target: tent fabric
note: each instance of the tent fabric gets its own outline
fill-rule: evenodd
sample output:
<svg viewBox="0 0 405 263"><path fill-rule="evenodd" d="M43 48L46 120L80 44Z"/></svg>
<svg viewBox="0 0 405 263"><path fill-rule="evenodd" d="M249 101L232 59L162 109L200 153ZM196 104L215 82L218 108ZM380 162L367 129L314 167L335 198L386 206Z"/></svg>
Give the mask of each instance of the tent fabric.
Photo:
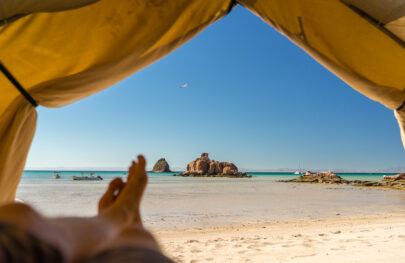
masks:
<svg viewBox="0 0 405 263"><path fill-rule="evenodd" d="M393 21L398 19L401 17L405 16L405 0L341 0L346 4L354 6L360 9L381 23L386 24Z"/></svg>
<svg viewBox="0 0 405 263"><path fill-rule="evenodd" d="M226 15L232 2L231 0L216 1L196 0L154 1L126 0L101 0L90 5L61 12L31 14L0 27L0 60L34 99L41 105L48 107L60 107L91 95L112 85L166 55L190 39L213 22ZM35 109L25 101L21 101L21 95L0 73L0 122L1 126L0 133L1 142L0 153L0 204L12 201L20 178L35 126Z"/></svg>
<svg viewBox="0 0 405 263"><path fill-rule="evenodd" d="M400 109L402 110L396 110L395 112L395 116L397 119L400 127L400 131L403 145L405 145L405 109Z"/></svg>
<svg viewBox="0 0 405 263"><path fill-rule="evenodd" d="M7 20L11 21L14 18L21 17L32 13L43 12L50 12L63 11L78 8L92 3L99 0L57 0L59 1L51 0L0 0L0 20Z"/></svg>
<svg viewBox="0 0 405 263"><path fill-rule="evenodd" d="M0 0L0 60L39 104L48 107L60 107L91 95L112 85L166 55L196 35L209 25L226 15L234 1L228 0L102 0L96 1L76 0L72 1L30 0ZM405 146L405 109L399 109L405 100L405 56L404 39L405 31L404 0L238 0L240 4L246 7L307 52L319 62L359 92L393 110L398 109L395 114L401 127L401 132ZM0 203L12 202L35 128L36 118L35 110L10 83L5 77L0 74Z"/></svg>
<svg viewBox="0 0 405 263"><path fill-rule="evenodd" d="M405 41L405 14L404 16L393 21L385 25L385 29L386 28L396 36L403 41Z"/></svg>
<svg viewBox="0 0 405 263"><path fill-rule="evenodd" d="M319 0L275 0L271 1L261 0L241 0L240 2L278 30L282 32L295 43L309 53L325 66L355 89L368 97L381 103L391 109L397 109L405 100L405 48L378 28L338 0L323 1Z"/></svg>
<svg viewBox="0 0 405 263"><path fill-rule="evenodd" d="M1 203L14 200L16 191L21 174L22 175L28 151L35 132L37 115L35 108L24 98L21 96L17 96L4 110L1 114L0 121L0 176L0 193Z"/></svg>

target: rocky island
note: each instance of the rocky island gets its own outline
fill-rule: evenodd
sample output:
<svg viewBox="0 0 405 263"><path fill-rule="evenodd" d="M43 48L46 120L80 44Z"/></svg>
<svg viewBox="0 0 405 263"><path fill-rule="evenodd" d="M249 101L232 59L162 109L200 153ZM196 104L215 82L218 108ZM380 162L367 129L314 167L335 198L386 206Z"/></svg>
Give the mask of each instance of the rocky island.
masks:
<svg viewBox="0 0 405 263"><path fill-rule="evenodd" d="M160 158L155 164L152 170L152 172L157 173L166 173L171 172L169 165L165 159L166 158Z"/></svg>
<svg viewBox="0 0 405 263"><path fill-rule="evenodd" d="M280 180L280 182L290 182L307 183L330 184L349 184L354 186L363 187L386 188L402 190L405 190L405 173L401 173L396 175L390 176L384 176L382 180L371 181L353 180L346 180L330 171L328 172L312 173L308 170L305 174L297 178L292 179L288 180Z"/></svg>
<svg viewBox="0 0 405 263"><path fill-rule="evenodd" d="M180 174L175 174L174 176L202 177L222 177L243 178L250 178L253 176L245 174L247 172L239 173L238 169L235 164L228 162L221 162L209 159L208 153L202 153L200 158L198 158L191 162L187 166L187 170Z"/></svg>

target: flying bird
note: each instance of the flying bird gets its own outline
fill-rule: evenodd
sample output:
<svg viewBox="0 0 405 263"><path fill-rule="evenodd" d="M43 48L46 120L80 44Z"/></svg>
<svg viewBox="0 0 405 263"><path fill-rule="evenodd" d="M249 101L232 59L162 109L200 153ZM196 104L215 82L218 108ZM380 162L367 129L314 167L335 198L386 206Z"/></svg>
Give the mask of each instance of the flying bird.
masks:
<svg viewBox="0 0 405 263"><path fill-rule="evenodd" d="M186 83L182 85L181 84L180 88L186 88L189 84L190 83Z"/></svg>

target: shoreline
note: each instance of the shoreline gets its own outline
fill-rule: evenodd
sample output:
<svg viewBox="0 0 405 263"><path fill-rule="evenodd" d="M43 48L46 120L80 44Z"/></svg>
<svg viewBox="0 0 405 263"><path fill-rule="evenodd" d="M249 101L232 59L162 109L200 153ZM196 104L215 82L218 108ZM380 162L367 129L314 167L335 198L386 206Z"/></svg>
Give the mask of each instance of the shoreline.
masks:
<svg viewBox="0 0 405 263"><path fill-rule="evenodd" d="M386 189L360 188L349 185L322 185L287 183L279 183L275 177L258 176L247 180L220 178L195 178L191 180L170 176L151 176L141 207L141 213L146 227L152 231L163 246L164 251L178 262L291 262L296 263L345 262L405 262L405 253L402 252L405 245L405 192ZM69 180L39 179L23 179L16 196L48 216L92 216L97 213L97 201L108 185L110 177L105 180L93 182L74 182Z"/></svg>
<svg viewBox="0 0 405 263"><path fill-rule="evenodd" d="M338 175L332 172L320 173L314 174L307 170L307 173L298 177L290 179L284 180L278 180L278 182L287 183L299 183L331 185L351 185L355 187L376 188L400 190L405 191L405 174L398 174L394 176L388 176L387 179L385 175L382 180L358 180L360 179L353 180L349 180L345 179Z"/></svg>
<svg viewBox="0 0 405 263"><path fill-rule="evenodd" d="M373 216L353 216L337 218L328 218L305 220L294 220L270 222L248 223L242 225L201 227L190 229L158 231L154 232L160 243L163 250L177 262L326 262L405 262L405 254L402 249L405 245L405 214L397 214L389 213Z"/></svg>

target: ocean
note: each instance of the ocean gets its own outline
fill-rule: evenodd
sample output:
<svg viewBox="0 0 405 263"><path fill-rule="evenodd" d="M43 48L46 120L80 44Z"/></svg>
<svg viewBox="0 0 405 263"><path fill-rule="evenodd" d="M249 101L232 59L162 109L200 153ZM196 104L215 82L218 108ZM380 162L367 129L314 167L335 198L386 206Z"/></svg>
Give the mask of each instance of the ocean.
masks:
<svg viewBox="0 0 405 263"><path fill-rule="evenodd" d="M404 213L405 209L405 192L396 190L358 188L348 185L322 185L276 182L280 179L293 178L297 175L282 173L250 173L254 178L204 178L174 177L172 173L148 173L149 180L145 195L142 203L141 210L146 226L155 230L178 229L211 225L220 225L239 224L249 222L273 222L287 220L302 220L320 218ZM60 172L61 179L53 179L53 171L25 171L17 191L17 198L33 206L41 212L49 216L94 216L97 212L97 202L111 180L116 177L125 177L127 172L108 172L104 171L94 172L94 175L104 177L103 181L72 181L71 176L88 176L90 172L70 171L64 171ZM377 180L382 178L384 174L340 174L344 179Z"/></svg>
<svg viewBox="0 0 405 263"><path fill-rule="evenodd" d="M95 176L100 176L106 180L110 180L116 177L120 177L124 178L128 175L126 171L56 171L61 177L61 181L71 181L72 176L90 176L91 172ZM382 179L384 175L394 175L389 173L338 173L342 178L349 180L378 180ZM53 179L54 171L24 171L22 178L23 181L40 182L39 180ZM297 177L298 176L292 173L268 172L248 172L255 177L266 177L274 179L274 180L289 179ZM153 180L159 179L163 180L172 178L174 173L148 173L150 179Z"/></svg>

